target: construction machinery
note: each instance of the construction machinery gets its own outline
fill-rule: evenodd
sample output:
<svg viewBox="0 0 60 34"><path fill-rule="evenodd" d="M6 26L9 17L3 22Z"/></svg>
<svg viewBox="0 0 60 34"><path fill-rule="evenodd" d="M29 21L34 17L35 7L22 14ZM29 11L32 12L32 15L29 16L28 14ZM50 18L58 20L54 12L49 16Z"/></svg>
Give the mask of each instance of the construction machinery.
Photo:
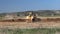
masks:
<svg viewBox="0 0 60 34"><path fill-rule="evenodd" d="M29 18L30 22L36 22L42 20L39 18L37 18L37 14L33 13L34 12L29 12L29 15L27 17L28 20Z"/></svg>

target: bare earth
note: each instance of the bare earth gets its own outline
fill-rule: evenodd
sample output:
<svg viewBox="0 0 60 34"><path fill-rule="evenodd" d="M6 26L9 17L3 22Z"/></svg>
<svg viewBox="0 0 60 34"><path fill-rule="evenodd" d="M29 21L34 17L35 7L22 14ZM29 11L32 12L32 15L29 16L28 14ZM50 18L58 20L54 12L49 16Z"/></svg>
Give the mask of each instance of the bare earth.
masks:
<svg viewBox="0 0 60 34"><path fill-rule="evenodd" d="M23 29L28 28L28 29L33 28L57 28L55 27L60 28L60 22L56 23L57 22L38 22L32 23L20 22L0 22L0 28L9 28L10 29L19 28Z"/></svg>

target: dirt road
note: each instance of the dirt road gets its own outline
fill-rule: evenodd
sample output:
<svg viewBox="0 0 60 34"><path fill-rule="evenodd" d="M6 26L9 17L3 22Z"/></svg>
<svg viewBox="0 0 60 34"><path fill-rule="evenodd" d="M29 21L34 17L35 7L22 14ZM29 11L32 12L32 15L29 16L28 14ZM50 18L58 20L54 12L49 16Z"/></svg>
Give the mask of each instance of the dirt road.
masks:
<svg viewBox="0 0 60 34"><path fill-rule="evenodd" d="M60 23L58 22L59 23L51 22L40 22L32 23L20 22L0 22L0 28L9 28L10 29L19 28L23 29L28 28L28 29L33 28L56 28L56 27L60 28Z"/></svg>

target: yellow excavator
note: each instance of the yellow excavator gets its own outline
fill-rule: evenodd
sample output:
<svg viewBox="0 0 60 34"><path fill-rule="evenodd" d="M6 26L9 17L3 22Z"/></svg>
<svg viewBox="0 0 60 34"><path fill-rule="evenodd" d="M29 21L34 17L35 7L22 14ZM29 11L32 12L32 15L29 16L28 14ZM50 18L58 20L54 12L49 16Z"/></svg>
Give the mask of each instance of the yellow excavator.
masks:
<svg viewBox="0 0 60 34"><path fill-rule="evenodd" d="M29 12L29 15L25 18L30 19L28 21L32 22L36 22L41 20L41 19L36 17L38 16L32 12Z"/></svg>

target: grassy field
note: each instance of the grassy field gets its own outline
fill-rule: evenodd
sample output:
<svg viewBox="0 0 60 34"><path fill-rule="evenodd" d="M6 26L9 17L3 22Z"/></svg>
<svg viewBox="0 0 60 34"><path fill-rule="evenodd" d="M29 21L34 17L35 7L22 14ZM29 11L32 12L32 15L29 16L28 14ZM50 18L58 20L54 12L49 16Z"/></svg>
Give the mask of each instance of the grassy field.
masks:
<svg viewBox="0 0 60 34"><path fill-rule="evenodd" d="M0 34L59 34L60 30L59 28L41 28L29 29L18 29L20 28L14 29L10 29L6 28L8 29L0 29Z"/></svg>
<svg viewBox="0 0 60 34"><path fill-rule="evenodd" d="M26 23L14 22L0 22L0 26L1 30L0 28L0 34L60 34L60 22L54 23L56 22L47 22L49 23L44 22L34 23ZM33 27L35 28L29 29L24 29L25 27L27 28L31 27L29 28ZM53 27L51 28L38 28L40 27ZM60 18L60 17L48 17L51 18ZM46 17L39 17L42 18L48 18ZM16 27L17 27L17 29L13 29ZM19 29L20 26L22 29ZM54 28L54 27L58 27L59 28ZM2 28L1 29L1 27L2 27ZM4 28L5 27L7 28ZM8 27L9 27L9 28L8 29ZM12 29L9 29L10 28Z"/></svg>

